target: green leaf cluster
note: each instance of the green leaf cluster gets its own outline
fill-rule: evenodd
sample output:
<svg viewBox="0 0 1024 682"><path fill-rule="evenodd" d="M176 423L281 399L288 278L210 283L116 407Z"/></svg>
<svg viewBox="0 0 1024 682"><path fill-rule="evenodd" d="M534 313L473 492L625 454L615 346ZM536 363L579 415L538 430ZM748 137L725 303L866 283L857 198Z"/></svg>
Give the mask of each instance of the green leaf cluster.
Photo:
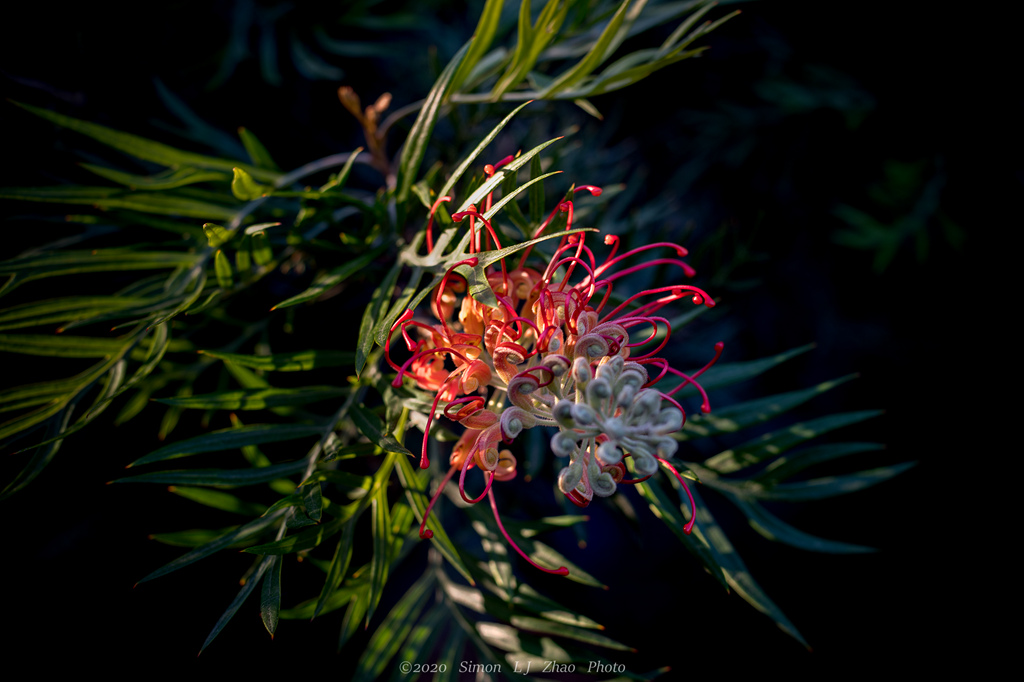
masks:
<svg viewBox="0 0 1024 682"><path fill-rule="evenodd" d="M541 161L560 137L521 151L495 172L474 175L492 144L531 100L572 100L588 111L597 111L587 98L618 90L707 48L692 45L737 13L706 21L715 3L598 3L601 11L587 13L583 3L549 0L538 11L526 0L520 4L511 48L493 47L502 37L501 0L487 0L473 37L450 59L426 97L393 163L352 153L334 154L283 173L255 134L243 128L232 144L248 158L202 155L28 105L16 105L99 146L113 161L81 166L108 185L1 188L0 198L46 207L75 205L79 235L0 261L0 353L46 361L50 378L0 389L0 446L20 457L20 471L4 486L0 499L19 493L49 464L64 441L114 405L118 426L149 410L159 413L162 447L133 459L119 484L156 484L207 511L208 526L152 535L154 540L185 551L139 581L162 577L231 548L253 557L241 587L201 647L207 648L259 586L261 618L271 637L284 619L313 619L344 609L339 648L368 625L374 630L356 665L356 679L377 679L399 661L436 659L448 665L439 677L457 679L456 665L469 651L480 661L516 666L606 660L630 650L584 613L536 591L511 558L493 519L479 507L428 506L440 472L418 469L405 443L409 427L424 431L433 398L418 388L396 387L381 363L382 349L400 316L422 304L452 267L465 279L469 294L484 305L498 305L484 269L529 248L550 249L549 240L594 228L537 232L554 175ZM871 551L865 547L812 536L784 522L772 505L820 499L866 488L905 471L907 464L805 478L816 467L882 448L876 443L807 441L877 415L876 411L835 414L778 427L776 418L853 378L844 378L691 416L677 439L712 443L749 429L773 428L700 461L682 462L687 474L731 503L760 535L806 550L842 553ZM796 627L758 585L698 492L693 535L683 531L690 512L676 480L667 476L637 485L648 506L718 580L805 644ZM440 122L458 105L490 106L498 119L456 163L424 169ZM569 579L598 590L606 585L537 537L544 532L569 526L583 538L584 516L572 515L506 523L532 560L570 568ZM810 349L809 345L764 359L718 364L701 379L708 391L746 381ZM495 224L502 245L471 253L469 231L449 217L473 206ZM422 558L417 521L433 530L422 575L404 595L391 598L388 584L400 565ZM340 297L351 322L344 339L295 332L291 346L279 335L326 325ZM622 47L655 25L682 20L660 46L623 53ZM267 280L313 272L294 293L264 302L258 295ZM383 172L382 187L371 192L351 173L358 162ZM316 585L291 580L296 557L310 562L323 576ZM546 445L541 441L527 467L533 476L544 475ZM456 197L449 208L426 213L442 197ZM315 61L295 47L298 62L315 71ZM437 424L424 438L455 437ZM690 312L671 321L678 327L697 317ZM170 468L186 457L193 468Z"/></svg>

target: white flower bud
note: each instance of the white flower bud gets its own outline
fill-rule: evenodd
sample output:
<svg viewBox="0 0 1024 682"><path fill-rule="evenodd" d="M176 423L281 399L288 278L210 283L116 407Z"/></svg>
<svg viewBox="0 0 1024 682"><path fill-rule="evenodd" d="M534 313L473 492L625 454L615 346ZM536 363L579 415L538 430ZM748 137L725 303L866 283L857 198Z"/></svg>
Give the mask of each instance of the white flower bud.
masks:
<svg viewBox="0 0 1024 682"><path fill-rule="evenodd" d="M561 470L558 477L558 487L563 494L568 494L578 485L582 477L582 467L577 463L573 463Z"/></svg>
<svg viewBox="0 0 1024 682"><path fill-rule="evenodd" d="M570 432L564 431L560 431L551 438L551 448L557 456L564 457L572 455L576 450L576 440L575 435Z"/></svg>
<svg viewBox="0 0 1024 682"><path fill-rule="evenodd" d="M575 420L573 414L574 403L568 400L563 399L556 404L552 411L553 417L562 427L571 428L575 427Z"/></svg>
<svg viewBox="0 0 1024 682"><path fill-rule="evenodd" d="M586 426L594 423L597 418L597 414L593 408L586 404L582 403L572 404L572 415L578 425Z"/></svg>
<svg viewBox="0 0 1024 682"><path fill-rule="evenodd" d="M597 459L604 465L612 465L621 462L623 455L622 451L611 441L607 441L599 446L597 450Z"/></svg>
<svg viewBox="0 0 1024 682"><path fill-rule="evenodd" d="M582 357L577 357L573 364L572 371L573 377L578 387L583 387L591 381L593 377L588 360Z"/></svg>

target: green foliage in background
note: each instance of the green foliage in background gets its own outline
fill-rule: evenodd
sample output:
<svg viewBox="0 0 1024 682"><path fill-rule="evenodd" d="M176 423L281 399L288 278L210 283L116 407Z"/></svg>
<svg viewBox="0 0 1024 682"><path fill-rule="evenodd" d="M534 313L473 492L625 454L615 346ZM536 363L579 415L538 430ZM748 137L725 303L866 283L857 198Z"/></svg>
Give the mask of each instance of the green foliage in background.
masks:
<svg viewBox="0 0 1024 682"><path fill-rule="evenodd" d="M492 176L482 171L516 116L557 117L564 99L599 117L591 97L616 91L708 49L699 40L733 16L703 2L520 3L510 30L505 30L506 2L487 0L473 34L450 59L425 97L385 115L390 97L365 107L352 90L341 88L341 101L364 131L366 146L283 171L253 131L240 129L236 156L196 153L19 102L25 113L77 133L94 154L81 168L96 177L90 184L0 188L2 199L56 207L78 231L0 262L0 351L15 355L45 381L0 387L0 447L19 458L19 471L3 484L1 497L32 495L31 482L100 415L118 425L156 412L162 448L136 455L120 485L170 485L170 494L235 517L236 524L154 535L154 540L179 548L181 555L141 579L153 580L229 549L253 555L241 589L201 646L205 649L253 593L270 635L286 621L346 610L337 645L342 648L365 624L376 628L357 665L356 679L383 677L399 660L446 663L441 679L458 679L455 663L469 650L480 663L615 661L635 644L602 635L602 624L531 587L534 570L515 561L486 511L451 497L430 511L431 549L423 575L396 601L387 598L390 578L421 542L417 530L442 470L420 470L405 442L426 428L433 395L411 384L396 388L381 347L401 315L429 297L448 271L467 259L465 228L450 216L494 195L493 222L509 249L479 252L479 271L464 267L470 289L485 305L490 294L482 267L521 250L573 182L600 181L601 168L563 181L552 164L560 139L536 139ZM817 437L878 415L872 410L828 415L773 429L719 453L698 458L700 440L753 430L853 378L842 378L690 416L675 438L682 445L675 465L693 481L696 516L692 534L683 530L692 514L680 480L662 476L637 485L643 500L724 589L732 590L804 645L798 629L757 583L701 497L717 493L744 514L754 532L811 552L860 553L871 548L808 535L771 512L770 503L814 500L857 491L899 474L907 464L814 478L814 466L881 448L879 444L853 441L814 444ZM532 560L569 569L568 579L600 590L604 583L542 541L544 532L569 527L585 536L585 517L570 507L565 515L504 522ZM707 391L750 380L811 349L805 346L766 358L724 360L701 376ZM624 220L599 218L623 186L580 202L580 214L634 249L646 240ZM278 69L273 12L241 2L259 26L259 59L267 75ZM295 68L308 77L338 78L297 35L286 39ZM558 471L548 454L547 435L530 441L526 472L550 482ZM281 602L295 555L306 559L322 574L321 581L288 589L302 601ZM438 149L437 125L460 115L474 143L465 148ZM340 343L319 311L345 295L348 333ZM247 33L239 29L212 84L224 81L241 59ZM435 215L438 249L422 256L429 209L445 194L456 198ZM268 282L295 275L305 277L303 290L267 301ZM457 435L434 419L429 448L441 458ZM668 23L674 28L664 41L628 52L647 30ZM668 313L674 330L701 323L700 309ZM930 196L923 170L903 196ZM346 48L315 30L320 50L338 54ZM845 207L841 217L864 233L864 215ZM549 258L558 240L540 239L534 248ZM369 186L355 166L376 172L380 183ZM44 240L51 215L37 215ZM911 209L924 222L936 208ZM698 396L689 386L677 398Z"/></svg>

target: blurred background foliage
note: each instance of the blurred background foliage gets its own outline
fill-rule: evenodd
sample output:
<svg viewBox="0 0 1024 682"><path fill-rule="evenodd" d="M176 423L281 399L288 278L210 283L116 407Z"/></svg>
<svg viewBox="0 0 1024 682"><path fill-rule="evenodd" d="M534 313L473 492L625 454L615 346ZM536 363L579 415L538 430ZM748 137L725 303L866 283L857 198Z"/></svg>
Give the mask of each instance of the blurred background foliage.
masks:
<svg viewBox="0 0 1024 682"><path fill-rule="evenodd" d="M666 531L591 533L586 551L565 530L564 553L596 575L645 568L622 562L641 545L646 565L677 567L672 579L653 571L631 595L613 594L598 606L600 623L630 623L640 671L666 664L703 671L737 664L733 654L799 666L829 665L868 650L878 655L932 647L933 559L939 523L924 496L962 443L936 420L950 408L937 397L950 389L936 365L965 341L967 329L942 323L951 310L963 310L966 294L943 287L950 272L974 266L979 240L977 197L990 189L977 172L986 165L976 137L989 95L966 51L946 49L959 20L926 4L857 3L824 8L816 2L742 2L743 14L700 42L712 48L620 92L528 107L497 142L494 159L562 133L568 138L553 150L551 163L573 181L614 188L601 227L644 230L686 244L705 287L723 298L729 313L685 338L689 349L725 340L731 359L762 357L814 341L817 350L767 374L758 385L722 389L711 401L723 405L859 372L862 377L793 412L801 418L842 409L885 408L887 415L862 425L858 440L886 442L890 448L870 464L920 459L919 468L879 488L810 508L770 507L779 516L813 534L881 548L880 554L842 557L801 553L746 532L730 533L754 573L817 650L810 656L737 599L723 596ZM81 4L25 5L25 17L0 27L4 96L152 138L156 128L182 148L239 156L238 126L254 131L285 169L366 143L359 125L338 101L338 86L350 86L367 105L388 91L394 112L421 99L447 61L472 33L483 3L413 2L292 3L175 1L125 15ZM178 612L186 602L199 622L215 621L237 576L231 567L208 566L204 580L129 588L167 556L143 540L152 530L186 527L187 504L154 509L141 491L103 487L132 456L103 457L101 450L126 450L131 437L154 449L160 417L144 416L133 437L110 428L86 436L94 453L69 451L39 479L28 506L4 511L32 521L16 524L6 577L26 587L15 606L34 630L68 638L80 652L126 650L189 658L199 636ZM6 103L2 108L3 185L38 186L76 179L67 154L94 162L76 138ZM109 599L102 628L82 633L80 621L39 606L38 596L71 579L85 592ZM466 104L437 128L433 150L464 150L493 112L484 104ZM203 658L234 660L270 649L258 620L240 617ZM333 650L335 632L308 627L273 643L273 654ZM506 3L493 44L512 48L516 23L515 3ZM276 301L309 285L298 267L272 284ZM2 253L11 257L35 243L32 233L8 228ZM671 628L634 626L636 610L678 624ZM576 588L539 577L538 584L577 600ZM666 661L660 652L684 649L699 647L681 660ZM743 524L742 516L712 507L724 524ZM672 31L670 26L650 28L659 43ZM617 524L597 507L593 523Z"/></svg>

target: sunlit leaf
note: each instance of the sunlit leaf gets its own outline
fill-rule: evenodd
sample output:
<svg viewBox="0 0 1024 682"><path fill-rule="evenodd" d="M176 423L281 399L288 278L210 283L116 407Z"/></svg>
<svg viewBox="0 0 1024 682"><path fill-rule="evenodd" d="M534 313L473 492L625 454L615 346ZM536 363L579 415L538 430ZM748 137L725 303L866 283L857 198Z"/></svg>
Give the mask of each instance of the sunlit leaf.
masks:
<svg viewBox="0 0 1024 682"><path fill-rule="evenodd" d="M273 192L273 188L269 186L260 184L254 180L252 176L245 170L238 167L234 167L231 188L233 195L238 199L244 201L254 200L267 195Z"/></svg>
<svg viewBox="0 0 1024 682"><path fill-rule="evenodd" d="M204 223L203 229L209 244L213 248L218 248L229 241L232 236L226 229L218 225L211 223Z"/></svg>

